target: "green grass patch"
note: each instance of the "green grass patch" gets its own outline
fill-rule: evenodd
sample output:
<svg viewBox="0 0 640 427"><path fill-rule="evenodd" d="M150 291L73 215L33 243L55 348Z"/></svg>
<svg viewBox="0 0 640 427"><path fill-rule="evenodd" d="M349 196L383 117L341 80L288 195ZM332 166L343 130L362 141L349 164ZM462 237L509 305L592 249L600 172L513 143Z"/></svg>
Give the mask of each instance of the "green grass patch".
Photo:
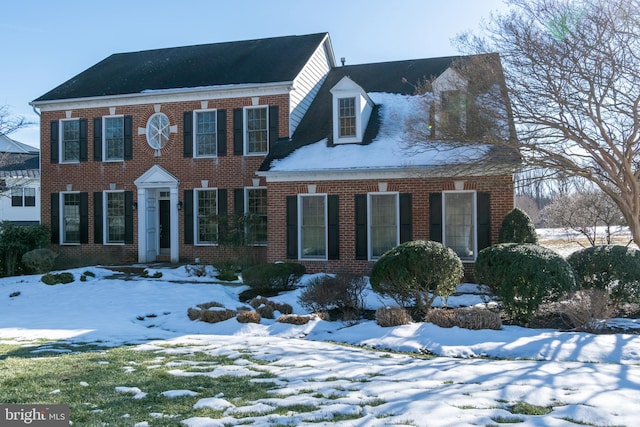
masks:
<svg viewBox="0 0 640 427"><path fill-rule="evenodd" d="M193 406L199 399L216 396L223 390L225 398L237 406L251 404L259 399L273 397L268 391L277 388L269 379L271 375L261 372L256 376L224 376L213 378L204 375L184 376L171 375L168 371L175 369L185 370L204 364L212 370L215 366L234 364L234 359L207 355L201 352L190 354L174 354L135 350L129 346L105 350L92 346L84 347L85 352L78 353L79 346L65 346L71 353L33 353L34 347L7 346L3 345L4 359L0 361L0 403L14 403L69 404L70 416L75 425L130 425L147 420L155 426L175 426L183 419L196 416L220 418L223 412L206 409L194 410ZM189 390L197 392L197 396L164 397L161 393L169 390ZM137 400L131 393L117 392L116 387L136 387L147 395ZM151 418L151 413L162 414L162 417ZM266 381L251 381L259 377Z"/></svg>
<svg viewBox="0 0 640 427"><path fill-rule="evenodd" d="M546 415L552 412L553 409L550 407L534 405L524 402L518 402L508 408L510 412L514 414L531 415L535 416Z"/></svg>

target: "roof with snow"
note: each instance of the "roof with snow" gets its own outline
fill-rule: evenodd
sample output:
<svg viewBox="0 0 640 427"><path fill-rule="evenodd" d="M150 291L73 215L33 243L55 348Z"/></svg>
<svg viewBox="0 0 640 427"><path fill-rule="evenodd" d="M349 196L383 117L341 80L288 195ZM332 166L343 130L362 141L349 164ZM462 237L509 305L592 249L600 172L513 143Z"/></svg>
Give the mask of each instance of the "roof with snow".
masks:
<svg viewBox="0 0 640 427"><path fill-rule="evenodd" d="M40 179L40 153L39 149L16 141L3 134L0 134L0 178L23 178Z"/></svg>
<svg viewBox="0 0 640 427"><path fill-rule="evenodd" d="M405 123L420 111L424 112L424 95L416 95L416 84L439 76L457 60L463 60L468 57L453 56L447 57L336 67L331 70L311 106L289 141L278 142L263 163L260 170L268 173L313 171L317 172L342 170L391 169L413 167L445 170L440 174L485 173L490 169L500 173L514 169L521 162L518 153L504 145L488 145L470 141L464 144L430 140L428 144L421 144L408 134ZM361 144L332 144L332 95L330 91L345 75L365 90L375 105ZM488 53L490 62L498 67L495 74L496 82L500 88L505 87L498 55ZM512 123L505 123L505 140L516 140ZM455 172L451 165L464 165L467 170ZM466 168L472 162L481 168Z"/></svg>
<svg viewBox="0 0 640 427"><path fill-rule="evenodd" d="M226 85L272 83L293 81L320 44L329 36L326 32L308 35L280 37L179 47L114 54L38 98L34 102L117 95L134 94L152 90L192 88Z"/></svg>

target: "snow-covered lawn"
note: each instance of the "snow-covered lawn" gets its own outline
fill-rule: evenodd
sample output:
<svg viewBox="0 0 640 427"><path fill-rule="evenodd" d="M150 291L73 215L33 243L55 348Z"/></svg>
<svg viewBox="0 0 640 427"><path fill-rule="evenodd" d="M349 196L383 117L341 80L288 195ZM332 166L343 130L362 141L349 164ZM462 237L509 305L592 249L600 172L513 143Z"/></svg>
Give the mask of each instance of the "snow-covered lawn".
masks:
<svg viewBox="0 0 640 427"><path fill-rule="evenodd" d="M199 395L197 405L224 410L224 418L190 417L181 422L189 427L233 425L250 413L252 425L322 425L335 416L339 421L327 423L348 426L389 425L437 426L496 425L507 420L522 426L571 426L577 424L599 426L636 426L640 404L640 334L595 335L506 326L501 330L471 331L457 328L445 329L424 322L384 329L371 320L353 325L316 319L305 325L296 326L263 319L261 324L241 324L234 319L216 324L189 321L186 309L213 300L235 309L241 305L237 296L244 288L241 284L223 285L207 283L211 278L188 277L184 267L160 269L163 278L113 279L111 270L93 267L71 271L77 280L67 285L46 286L37 275L0 279L0 343L30 343L41 339L70 342L97 342L114 347L126 343L138 343L140 349L177 353L201 352L238 358L236 366L225 366L224 373L247 376L253 371L267 371L277 376L278 395L241 408L226 400L222 389L218 395ZM475 285L460 286L463 295L449 298L449 306L482 304L482 297L473 293ZM303 414L269 415L274 406L317 405L321 409ZM523 403L550 408L547 415L525 415L513 413L512 405ZM137 399L146 399L143 384L123 384L119 391ZM298 290L271 299L293 305L295 313L305 313L297 302ZM188 396L198 390L165 390L164 397ZM387 303L370 291L367 300L371 309ZM144 420L127 420L128 425L153 425L154 413ZM430 360L390 350L419 354L427 352L438 356ZM217 368L202 370L188 375L218 375ZM640 328L634 319L618 322L629 328ZM87 269L96 275L83 282L78 279ZM170 373L185 376L184 367L176 366Z"/></svg>

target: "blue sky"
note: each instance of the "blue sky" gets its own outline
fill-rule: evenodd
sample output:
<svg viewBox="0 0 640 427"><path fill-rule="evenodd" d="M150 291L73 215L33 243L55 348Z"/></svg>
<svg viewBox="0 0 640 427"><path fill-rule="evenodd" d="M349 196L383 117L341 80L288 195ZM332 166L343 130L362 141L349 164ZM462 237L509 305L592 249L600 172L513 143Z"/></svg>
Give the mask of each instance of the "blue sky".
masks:
<svg viewBox="0 0 640 427"><path fill-rule="evenodd" d="M329 32L337 61L343 56L351 64L444 56L459 54L450 42L457 34L469 30L477 31L481 21L489 18L491 12L505 10L502 0L248 0L154 0L111 0L104 2L81 0L4 0L1 8L0 31L2 38L2 64L0 68L0 105L7 105L11 112L37 122L38 118L28 103L113 53L278 36ZM11 134L15 140L39 147L38 126Z"/></svg>

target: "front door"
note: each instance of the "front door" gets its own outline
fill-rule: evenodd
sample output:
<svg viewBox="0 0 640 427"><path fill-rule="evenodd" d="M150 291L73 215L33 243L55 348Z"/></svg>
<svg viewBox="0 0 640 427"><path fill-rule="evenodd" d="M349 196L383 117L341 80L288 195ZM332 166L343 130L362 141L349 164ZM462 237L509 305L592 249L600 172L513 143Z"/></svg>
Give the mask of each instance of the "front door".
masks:
<svg viewBox="0 0 640 427"><path fill-rule="evenodd" d="M160 232L159 241L160 253L164 255L165 254L169 254L171 245L170 242L171 231L170 222L170 200L162 199L159 202L159 226Z"/></svg>

